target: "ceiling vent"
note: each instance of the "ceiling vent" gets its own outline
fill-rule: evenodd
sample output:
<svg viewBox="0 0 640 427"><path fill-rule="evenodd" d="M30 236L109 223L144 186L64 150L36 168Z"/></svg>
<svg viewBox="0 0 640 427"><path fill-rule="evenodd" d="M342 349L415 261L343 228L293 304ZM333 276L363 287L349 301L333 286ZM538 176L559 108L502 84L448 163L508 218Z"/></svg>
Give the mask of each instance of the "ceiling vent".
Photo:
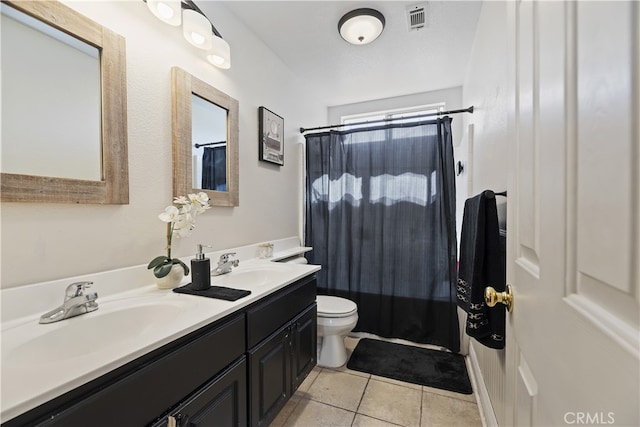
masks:
<svg viewBox="0 0 640 427"><path fill-rule="evenodd" d="M407 7L407 17L408 27L409 31L418 30L425 27L426 21L426 4L417 4Z"/></svg>

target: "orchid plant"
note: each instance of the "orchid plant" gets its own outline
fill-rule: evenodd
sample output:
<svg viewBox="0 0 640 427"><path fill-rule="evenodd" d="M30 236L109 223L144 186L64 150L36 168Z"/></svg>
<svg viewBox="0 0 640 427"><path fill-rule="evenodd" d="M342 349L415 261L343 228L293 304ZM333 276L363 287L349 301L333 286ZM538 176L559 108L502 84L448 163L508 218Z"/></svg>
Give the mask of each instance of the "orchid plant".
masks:
<svg viewBox="0 0 640 427"><path fill-rule="evenodd" d="M172 205L165 208L164 212L158 215L159 219L166 223L167 255L154 258L148 265L148 269L152 269L156 278L162 278L168 275L174 264L179 264L183 267L185 276L189 274L189 269L187 265L177 258L171 258L172 239L174 234L179 238L188 236L195 227L195 219L197 215L201 214L210 208L209 199L208 195L202 191L197 194L193 193L186 196L175 197Z"/></svg>

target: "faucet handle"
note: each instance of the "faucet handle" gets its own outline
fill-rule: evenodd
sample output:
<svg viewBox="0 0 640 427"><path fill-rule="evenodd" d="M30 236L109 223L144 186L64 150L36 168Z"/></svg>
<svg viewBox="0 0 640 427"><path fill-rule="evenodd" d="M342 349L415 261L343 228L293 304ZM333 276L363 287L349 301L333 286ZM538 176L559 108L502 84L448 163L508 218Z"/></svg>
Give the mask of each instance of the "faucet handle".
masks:
<svg viewBox="0 0 640 427"><path fill-rule="evenodd" d="M219 263L224 263L228 262L230 257L234 256L237 254L234 252L232 253L225 253L220 256Z"/></svg>
<svg viewBox="0 0 640 427"><path fill-rule="evenodd" d="M72 298L83 295L83 291L88 288L90 288L93 283L92 281L83 281L81 282L76 282L71 284L67 286L65 293L65 301Z"/></svg>

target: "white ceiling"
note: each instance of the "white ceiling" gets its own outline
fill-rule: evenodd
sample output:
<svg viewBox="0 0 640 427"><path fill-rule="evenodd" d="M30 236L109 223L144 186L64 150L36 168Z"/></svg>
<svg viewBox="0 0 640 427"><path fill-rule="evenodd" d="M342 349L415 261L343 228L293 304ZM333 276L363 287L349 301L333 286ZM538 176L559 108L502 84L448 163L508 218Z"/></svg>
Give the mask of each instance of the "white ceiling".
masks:
<svg viewBox="0 0 640 427"><path fill-rule="evenodd" d="M360 1L226 1L222 3L244 23L297 75L317 88L323 99L330 106L339 105L448 88L462 85L481 8L482 1L426 1L426 28L409 32L405 7L422 2L410 1ZM338 20L347 12L362 7L376 8L385 16L386 26L381 36L371 44L359 46L350 45L341 38L337 29Z"/></svg>

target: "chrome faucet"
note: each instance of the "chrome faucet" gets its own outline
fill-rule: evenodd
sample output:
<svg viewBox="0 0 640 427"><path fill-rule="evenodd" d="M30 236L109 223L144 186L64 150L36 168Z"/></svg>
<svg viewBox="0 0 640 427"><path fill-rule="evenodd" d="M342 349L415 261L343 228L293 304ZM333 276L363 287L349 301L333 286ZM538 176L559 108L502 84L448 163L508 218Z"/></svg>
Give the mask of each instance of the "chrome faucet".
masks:
<svg viewBox="0 0 640 427"><path fill-rule="evenodd" d="M218 266L212 270L212 276L218 276L224 274L230 273L232 271L232 267L237 267L239 264L239 260L235 259L229 259L237 254L235 253L226 253L221 255L218 262Z"/></svg>
<svg viewBox="0 0 640 427"><path fill-rule="evenodd" d="M61 306L46 313L41 316L39 323L44 324L51 323L90 312L98 309L98 305L96 301L98 297L98 293L92 293L84 294L85 289L90 287L94 282L87 281L73 283L67 286L65 293L64 301Z"/></svg>

